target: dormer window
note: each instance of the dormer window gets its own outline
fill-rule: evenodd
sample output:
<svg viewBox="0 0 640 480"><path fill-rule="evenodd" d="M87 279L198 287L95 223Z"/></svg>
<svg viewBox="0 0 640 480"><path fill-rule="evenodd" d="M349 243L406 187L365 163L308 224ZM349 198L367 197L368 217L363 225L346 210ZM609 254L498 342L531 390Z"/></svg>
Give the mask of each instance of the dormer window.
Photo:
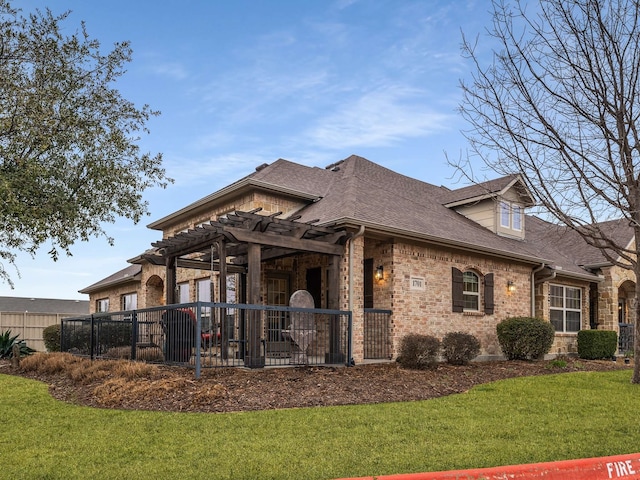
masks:
<svg viewBox="0 0 640 480"><path fill-rule="evenodd" d="M504 201L500 201L500 209L499 213L500 219L500 225L502 228L511 229L517 231L522 231L522 216L523 210L521 205Z"/></svg>
<svg viewBox="0 0 640 480"><path fill-rule="evenodd" d="M513 230L521 231L522 229L522 207L519 205L512 205L512 226Z"/></svg>
<svg viewBox="0 0 640 480"><path fill-rule="evenodd" d="M511 208L509 203L501 200L500 205L500 223L501 227L507 228L511 228Z"/></svg>

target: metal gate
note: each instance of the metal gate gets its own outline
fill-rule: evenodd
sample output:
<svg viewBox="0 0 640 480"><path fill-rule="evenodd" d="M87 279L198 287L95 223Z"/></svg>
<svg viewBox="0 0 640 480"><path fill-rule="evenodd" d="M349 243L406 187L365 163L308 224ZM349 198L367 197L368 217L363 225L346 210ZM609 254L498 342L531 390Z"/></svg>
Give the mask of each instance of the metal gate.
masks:
<svg viewBox="0 0 640 480"><path fill-rule="evenodd" d="M391 340L391 317L392 311L388 310L374 309L364 309L364 359L390 359L392 355Z"/></svg>
<svg viewBox="0 0 640 480"><path fill-rule="evenodd" d="M634 325L626 323L619 323L618 348L619 354L624 354L627 352L633 352L634 348Z"/></svg>

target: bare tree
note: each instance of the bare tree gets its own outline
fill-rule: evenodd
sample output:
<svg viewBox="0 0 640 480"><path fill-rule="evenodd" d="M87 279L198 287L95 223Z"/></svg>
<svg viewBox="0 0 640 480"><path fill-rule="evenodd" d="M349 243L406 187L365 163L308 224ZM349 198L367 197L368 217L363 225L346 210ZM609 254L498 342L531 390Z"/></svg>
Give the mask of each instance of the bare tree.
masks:
<svg viewBox="0 0 640 480"><path fill-rule="evenodd" d="M462 82L463 100L460 111L472 127L464 133L471 145L471 155L480 157L487 166L502 174L518 173L537 198L541 209L561 223L578 232L588 244L598 248L611 263L634 272L636 279L640 279L637 241L630 246L618 243L599 223L614 218L625 218L634 231L637 240L640 236L640 1L636 0L543 0L529 7L519 0L511 4L493 0L493 25L487 32L499 46L493 50L492 60L485 64L477 41L473 42L463 36L463 53L473 64L473 76L469 82ZM640 302L636 302L635 349L636 363L632 383L640 383ZM640 299L640 282L636 281L636 298Z"/></svg>

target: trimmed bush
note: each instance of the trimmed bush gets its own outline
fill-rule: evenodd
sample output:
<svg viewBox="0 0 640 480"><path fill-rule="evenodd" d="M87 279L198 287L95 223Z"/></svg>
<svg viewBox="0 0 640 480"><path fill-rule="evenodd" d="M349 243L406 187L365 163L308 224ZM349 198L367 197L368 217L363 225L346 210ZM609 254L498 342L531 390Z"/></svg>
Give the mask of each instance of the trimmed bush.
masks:
<svg viewBox="0 0 640 480"><path fill-rule="evenodd" d="M403 367L414 369L423 369L432 367L436 365L441 346L441 341L432 336L419 334L407 334L401 340L399 356L397 360Z"/></svg>
<svg viewBox="0 0 640 480"><path fill-rule="evenodd" d="M578 349L578 354L580 358L587 359L610 359L615 355L618 345L617 333L615 331L599 330L580 330L577 335Z"/></svg>
<svg viewBox="0 0 640 480"><path fill-rule="evenodd" d="M526 317L512 317L504 320L497 325L497 334L500 345L505 357L509 360L526 360L541 359L551 348L554 338L555 332L554 328L550 323L538 318Z"/></svg>
<svg viewBox="0 0 640 480"><path fill-rule="evenodd" d="M44 328L43 331L43 340L46 348L48 352L60 352L60 334L61 328L60 324L55 324Z"/></svg>
<svg viewBox="0 0 640 480"><path fill-rule="evenodd" d="M463 332L450 332L444 335L442 342L442 347L443 355L448 363L455 365L465 365L476 357L480 351L480 342L474 335Z"/></svg>

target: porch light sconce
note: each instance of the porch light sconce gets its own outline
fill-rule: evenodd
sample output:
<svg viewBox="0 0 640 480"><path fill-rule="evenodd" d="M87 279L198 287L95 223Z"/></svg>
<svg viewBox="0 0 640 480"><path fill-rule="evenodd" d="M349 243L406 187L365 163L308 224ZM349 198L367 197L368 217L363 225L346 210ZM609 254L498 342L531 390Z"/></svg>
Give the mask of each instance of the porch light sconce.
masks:
<svg viewBox="0 0 640 480"><path fill-rule="evenodd" d="M383 280L383 272L384 274L383 266L381 265L376 268L375 277L375 279L379 281Z"/></svg>
<svg viewBox="0 0 640 480"><path fill-rule="evenodd" d="M507 286L507 290L510 294L511 293L515 292L516 288L514 282L512 281L508 281Z"/></svg>

